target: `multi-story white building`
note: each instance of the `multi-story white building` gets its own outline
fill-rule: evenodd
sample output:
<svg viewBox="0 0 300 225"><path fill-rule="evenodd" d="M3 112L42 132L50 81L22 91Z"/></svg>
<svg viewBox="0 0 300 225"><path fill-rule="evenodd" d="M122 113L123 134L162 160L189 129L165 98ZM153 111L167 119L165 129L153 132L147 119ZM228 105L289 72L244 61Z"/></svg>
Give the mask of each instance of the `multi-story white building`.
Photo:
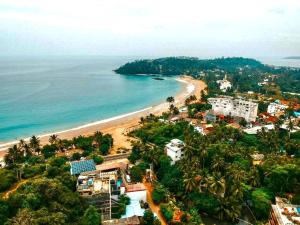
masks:
<svg viewBox="0 0 300 225"><path fill-rule="evenodd" d="M217 80L217 82L219 85L219 87L222 92L226 92L228 90L232 87L231 82L227 80L227 77L226 74L223 80Z"/></svg>
<svg viewBox="0 0 300 225"><path fill-rule="evenodd" d="M240 117L244 118L247 122L251 122L256 120L258 108L258 104L251 101L249 101L241 99L234 99L233 97L227 96L220 96L222 97L213 98L209 98L208 101L212 106L212 110L216 113L225 115L226 116L228 115L233 116Z"/></svg>
<svg viewBox="0 0 300 225"><path fill-rule="evenodd" d="M267 111L270 115L274 116L279 113L281 112L285 112L283 111L289 107L286 105L281 104L274 102L272 104L271 102L268 106Z"/></svg>
<svg viewBox="0 0 300 225"><path fill-rule="evenodd" d="M172 160L171 164L174 165L176 161L180 160L184 155L184 142L178 139L172 139L171 142L166 145L165 148L166 153Z"/></svg>

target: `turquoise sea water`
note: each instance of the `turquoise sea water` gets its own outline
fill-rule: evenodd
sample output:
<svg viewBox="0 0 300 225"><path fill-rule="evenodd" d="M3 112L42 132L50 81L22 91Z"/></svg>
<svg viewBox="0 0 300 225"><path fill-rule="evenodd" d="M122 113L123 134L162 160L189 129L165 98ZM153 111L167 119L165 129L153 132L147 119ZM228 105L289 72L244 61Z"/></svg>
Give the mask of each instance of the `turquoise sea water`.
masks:
<svg viewBox="0 0 300 225"><path fill-rule="evenodd" d="M137 76L121 75L115 74L112 70L126 62L134 59L132 58L120 57L86 56L77 56L61 57L54 56L50 57L0 57L0 142L13 140L34 135L67 129L92 122L139 110L158 103L180 91L183 86L172 78L162 81L155 80L147 76Z"/></svg>

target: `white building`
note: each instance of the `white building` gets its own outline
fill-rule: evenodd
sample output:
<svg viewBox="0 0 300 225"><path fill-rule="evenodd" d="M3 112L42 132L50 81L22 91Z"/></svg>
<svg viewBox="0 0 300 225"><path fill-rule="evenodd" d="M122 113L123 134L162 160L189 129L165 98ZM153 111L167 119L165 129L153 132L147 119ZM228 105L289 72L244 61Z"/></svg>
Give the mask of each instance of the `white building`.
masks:
<svg viewBox="0 0 300 225"><path fill-rule="evenodd" d="M183 151L184 146L184 142L178 139L172 139L171 142L166 145L165 148L166 153L172 160L171 164L174 165L176 161L180 160L183 157L184 153L184 149Z"/></svg>
<svg viewBox="0 0 300 225"><path fill-rule="evenodd" d="M244 118L247 122L255 121L257 116L258 106L258 104L251 101L249 101L241 99L234 99L233 97L227 96L223 96L221 97L213 98L209 98L208 101L212 106L212 109L215 113L222 114L226 116L228 115L233 116L240 117Z"/></svg>
<svg viewBox="0 0 300 225"><path fill-rule="evenodd" d="M274 116L278 113L282 112L289 107L286 105L281 104L274 102L272 104L271 102L268 106L267 111L270 115Z"/></svg>
<svg viewBox="0 0 300 225"><path fill-rule="evenodd" d="M217 80L217 82L219 85L219 87L222 92L226 92L228 90L232 87L231 82L227 80L227 77L226 74L223 80Z"/></svg>
<svg viewBox="0 0 300 225"><path fill-rule="evenodd" d="M270 216L268 224L273 225L293 225L300 224L300 215L299 211L300 205L296 205L290 204L288 203L287 199L276 197L275 200L276 200L276 204L274 205L272 204Z"/></svg>

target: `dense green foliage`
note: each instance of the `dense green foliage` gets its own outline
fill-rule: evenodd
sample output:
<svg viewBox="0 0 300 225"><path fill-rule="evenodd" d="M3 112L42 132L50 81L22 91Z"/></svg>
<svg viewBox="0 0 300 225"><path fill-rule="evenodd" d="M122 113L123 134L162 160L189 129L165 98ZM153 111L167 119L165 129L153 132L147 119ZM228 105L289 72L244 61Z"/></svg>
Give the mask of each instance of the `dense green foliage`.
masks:
<svg viewBox="0 0 300 225"><path fill-rule="evenodd" d="M149 123L145 124L142 128L133 132L132 134L138 137L144 142L150 142L160 146L164 145L166 142L174 138L182 138L183 136L182 130L183 130L188 126L188 122L181 122L177 123L174 125L170 124L166 124L159 122L155 122L153 123Z"/></svg>
<svg viewBox="0 0 300 225"><path fill-rule="evenodd" d="M221 220L233 221L237 218L241 217L243 204L247 204L256 217L251 219L264 221L268 218L270 206L274 200L274 196L283 196L287 193L300 193L300 165L299 154L295 154L294 158L289 157L288 146L295 142L299 149L300 140L298 132L290 135L285 131L283 132L277 128L271 132L261 132L256 135L249 135L222 124L214 124L214 130L206 136L197 133L186 122L178 122L174 124L167 124L158 122L154 119L144 123L142 127L132 133L140 138L142 142L136 142L133 146L133 150L129 158L134 161L141 160L148 163L152 163L155 174L157 178L152 196L153 201L161 206L161 211L168 222L173 217L174 204L189 215L185 219L189 218L189 222L200 219L195 216L202 212ZM181 138L186 144L184 157L174 165L170 165L170 160L163 151L164 145L173 138ZM260 165L253 165L251 155L256 152L265 154L265 162ZM298 201L297 194L294 201Z"/></svg>
<svg viewBox="0 0 300 225"><path fill-rule="evenodd" d="M96 132L93 136L86 137L80 136L71 140L64 140L58 139L57 135L51 135L48 145L41 146L38 138L33 136L28 143L22 140L16 145L9 149L8 154L4 157L7 167L0 169L1 182L0 183L0 192L4 192L5 200L0 199L0 225L15 225L19 224L30 225L37 225L84 224L88 225L99 224L101 219L99 214L94 207L89 207L76 191L76 177L70 175L70 167L69 160L78 160L82 156L93 159L98 164L103 162L102 154L107 154L113 143L111 135L104 135L100 132ZM76 152L69 158L55 156L59 153L72 149L74 147L82 153ZM120 215L123 214L126 206L124 206ZM5 194L9 189L14 190ZM14 185L18 188L13 189Z"/></svg>
<svg viewBox="0 0 300 225"><path fill-rule="evenodd" d="M269 212L270 214L271 203L274 198L274 196L272 196L272 192L269 191L262 188L258 188L252 192L251 197L253 206L253 210L257 218L260 219L268 218Z"/></svg>
<svg viewBox="0 0 300 225"><path fill-rule="evenodd" d="M169 57L167 58L163 58L151 60L140 60L128 63L115 70L117 73L124 74L152 74L175 75L183 75L181 74L197 75L200 70L215 69L229 69L233 70L237 67L243 67L248 65L255 67L264 67L261 63L257 61L252 59L242 58L222 58L205 60L201 60L197 58L185 57Z"/></svg>
<svg viewBox="0 0 300 225"><path fill-rule="evenodd" d="M5 201L8 206L9 213L1 216L5 216L12 219L8 219L8 224L18 224L18 221L28 221L21 224L75 224L79 222L86 206L83 201L79 196L79 194L75 192L76 178L71 176L69 172L69 167L66 163L66 158L51 158L48 163L46 171L41 174L39 178L32 179L21 186L13 193L9 195L9 198Z"/></svg>
<svg viewBox="0 0 300 225"><path fill-rule="evenodd" d="M94 206L89 206L88 210L87 208L82 219L82 225L97 225L101 224L101 218L100 214L99 214Z"/></svg>

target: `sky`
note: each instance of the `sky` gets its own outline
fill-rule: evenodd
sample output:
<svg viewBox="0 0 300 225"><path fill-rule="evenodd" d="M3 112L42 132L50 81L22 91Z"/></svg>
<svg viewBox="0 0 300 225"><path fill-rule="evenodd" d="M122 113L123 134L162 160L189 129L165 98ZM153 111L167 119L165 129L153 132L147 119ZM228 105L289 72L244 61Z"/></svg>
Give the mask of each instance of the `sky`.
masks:
<svg viewBox="0 0 300 225"><path fill-rule="evenodd" d="M0 55L108 55L187 56L209 57L216 56L242 56L253 57L257 56L278 57L300 55L300 0L294 0L157 0L43 0L0 0Z"/></svg>

